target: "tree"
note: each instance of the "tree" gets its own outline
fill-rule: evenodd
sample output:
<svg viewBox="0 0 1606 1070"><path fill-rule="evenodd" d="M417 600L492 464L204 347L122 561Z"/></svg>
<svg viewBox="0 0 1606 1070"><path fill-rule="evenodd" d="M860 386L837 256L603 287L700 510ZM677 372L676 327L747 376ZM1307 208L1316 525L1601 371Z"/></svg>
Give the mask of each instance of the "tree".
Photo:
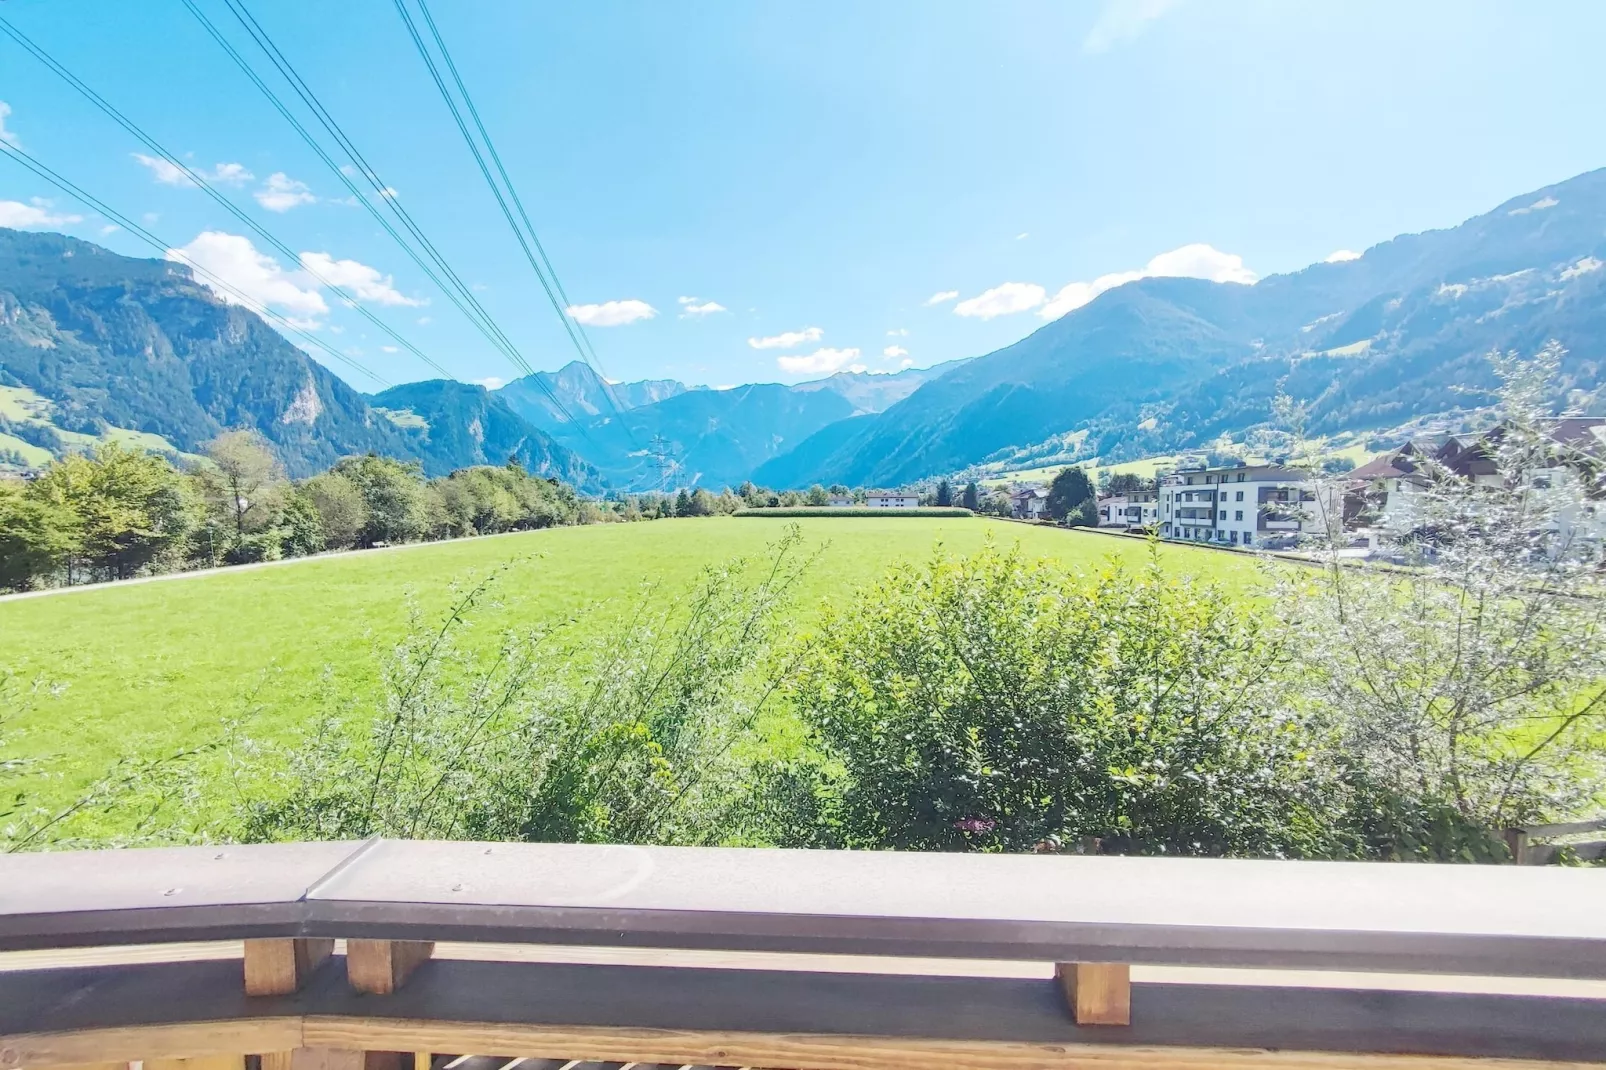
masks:
<svg viewBox="0 0 1606 1070"><path fill-rule="evenodd" d="M1376 836L1410 857L1501 858L1505 853L1490 830L1591 811L1606 784L1602 731L1606 722L1606 603L1600 596L1600 522L1591 512L1604 490L1595 459L1551 438L1560 348L1553 343L1531 361L1500 357L1499 424L1474 447L1487 473L1476 479L1434 462L1423 467L1424 483L1403 501L1400 523L1382 530L1383 567L1325 557L1327 567L1288 576L1274 599L1299 655L1302 701L1334 723L1348 754L1379 800ZM1314 540L1324 551L1335 548L1334 533ZM1305 445L1304 458L1315 469L1318 451Z"/></svg>
<svg viewBox="0 0 1606 1070"><path fill-rule="evenodd" d="M229 431L205 444L204 452L213 467L203 470L203 483L208 487L209 495L231 519L236 540L243 540L248 532L260 530L272 523L287 482L282 467L266 439L255 431Z"/></svg>
<svg viewBox="0 0 1606 1070"><path fill-rule="evenodd" d="M1145 478L1133 473L1118 473L1101 481L1105 493L1113 495L1123 495L1156 491L1155 480Z"/></svg>
<svg viewBox="0 0 1606 1070"><path fill-rule="evenodd" d="M306 556L322 551L326 544L321 515L314 500L302 489L298 488L291 491L284 500L282 509L279 534L282 553L291 556Z"/></svg>
<svg viewBox="0 0 1606 1070"><path fill-rule="evenodd" d="M85 577L74 573L82 570L125 579L156 563L165 553L182 542L192 525L192 501L182 478L165 459L146 452L109 442L98 445L91 455L73 455L55 463L28 487L28 497L76 516L82 534L78 550L67 558L68 581Z"/></svg>
<svg viewBox="0 0 1606 1070"><path fill-rule="evenodd" d="M935 504L940 507L949 507L953 506L952 486L949 480L943 479L937 484Z"/></svg>
<svg viewBox="0 0 1606 1070"><path fill-rule="evenodd" d="M692 498L686 489L682 487L676 495L674 503L674 515L678 517L692 516Z"/></svg>
<svg viewBox="0 0 1606 1070"><path fill-rule="evenodd" d="M346 477L359 489L366 508L366 519L358 540L362 546L410 541L422 535L428 522L425 483L418 465L370 454L365 456L344 458L330 470Z"/></svg>
<svg viewBox="0 0 1606 1070"><path fill-rule="evenodd" d="M319 514L322 535L326 547L332 549L349 548L356 545L367 524L368 510L361 489L348 477L336 470L309 479L301 488L302 495L310 501Z"/></svg>
<svg viewBox="0 0 1606 1070"><path fill-rule="evenodd" d="M1049 487L1047 501L1047 513L1055 520L1063 520L1078 510L1084 502L1095 498L1095 490L1084 469L1071 465L1057 473Z"/></svg>
<svg viewBox="0 0 1606 1070"><path fill-rule="evenodd" d="M41 580L57 572L70 557L82 549L82 524L70 510L29 496L21 484L3 483L0 487L0 587L16 590L31 589Z"/></svg>
<svg viewBox="0 0 1606 1070"><path fill-rule="evenodd" d="M972 481L966 485L963 493L962 502L963 507L975 511L979 511L981 507L980 488L977 482Z"/></svg>
<svg viewBox="0 0 1606 1070"><path fill-rule="evenodd" d="M807 493L807 505L815 507L826 506L829 504L829 497L827 492L824 487L818 484L813 484Z"/></svg>

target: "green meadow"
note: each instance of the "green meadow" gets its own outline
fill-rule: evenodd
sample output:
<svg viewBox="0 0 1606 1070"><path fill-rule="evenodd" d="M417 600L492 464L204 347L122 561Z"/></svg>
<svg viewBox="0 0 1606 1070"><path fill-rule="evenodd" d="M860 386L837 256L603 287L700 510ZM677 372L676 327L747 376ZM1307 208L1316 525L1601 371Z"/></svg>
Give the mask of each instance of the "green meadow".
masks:
<svg viewBox="0 0 1606 1070"><path fill-rule="evenodd" d="M0 601L0 664L27 678L42 678L62 690L37 702L6 727L9 754L38 759L26 785L38 802L65 804L122 756L154 756L220 738L230 720L256 738L290 739L313 716L328 688L360 697L376 687L378 662L407 630L410 610L434 620L454 601L454 591L500 568L492 597L477 614L472 641L490 644L506 627L570 620L577 629L598 628L637 605L646 586L660 604L672 605L705 567L738 558L761 559L790 523L800 524L806 552L817 552L790 610L802 632L826 603L843 604L897 561L922 561L940 546L953 553L974 552L989 538L1033 557L1091 569L1112 556L1137 564L1149 552L1140 540L976 518L821 518L802 521L746 517L683 519L564 528L404 547ZM1234 588L1254 583L1253 560L1195 548L1164 546L1161 558L1180 572L1215 576Z"/></svg>

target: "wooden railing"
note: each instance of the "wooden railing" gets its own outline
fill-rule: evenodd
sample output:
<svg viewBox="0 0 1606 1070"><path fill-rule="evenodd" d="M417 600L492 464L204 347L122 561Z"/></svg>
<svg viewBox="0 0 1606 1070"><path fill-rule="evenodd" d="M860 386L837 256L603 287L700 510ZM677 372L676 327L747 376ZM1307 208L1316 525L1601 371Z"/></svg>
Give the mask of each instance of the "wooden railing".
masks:
<svg viewBox="0 0 1606 1070"><path fill-rule="evenodd" d="M6 856L0 875L0 1069L143 1065L150 1070L378 1070L408 1062L417 1070L492 1070L523 1059L525 1070L575 1063L879 1070L897 1067L1164 1068L1466 1067L1491 1059L1557 1066L1606 1063L1606 871L1582 869L370 841Z"/></svg>
<svg viewBox="0 0 1606 1070"><path fill-rule="evenodd" d="M1583 821L1523 826L1505 830L1504 836L1513 860L1519 865L1545 865L1555 863L1569 857L1580 862L1606 861L1606 838L1584 841L1577 840L1572 837L1606 831L1606 817Z"/></svg>

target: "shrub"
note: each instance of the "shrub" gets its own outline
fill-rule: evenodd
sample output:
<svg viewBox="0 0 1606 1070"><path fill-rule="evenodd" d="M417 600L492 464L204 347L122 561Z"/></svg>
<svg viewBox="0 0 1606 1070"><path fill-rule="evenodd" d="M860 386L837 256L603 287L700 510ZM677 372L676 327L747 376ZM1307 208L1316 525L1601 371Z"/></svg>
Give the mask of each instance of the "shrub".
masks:
<svg viewBox="0 0 1606 1070"><path fill-rule="evenodd" d="M245 791L234 826L223 835L252 841L387 836L569 842L713 842L725 836L746 779L734 749L780 686L769 653L778 613L802 568L795 529L781 540L769 561L712 567L685 597L669 599L650 589L624 623L577 650L562 650L562 631L538 630L508 634L490 651L476 652L461 642L478 606L494 590L494 574L461 594L443 620L433 625L416 618L411 632L384 661L382 707L369 715L355 698L332 697L311 737L285 748L250 745L237 749Z"/></svg>
<svg viewBox="0 0 1606 1070"><path fill-rule="evenodd" d="M1285 655L1262 621L1216 588L1166 576L1157 552L1136 572L1111 564L1094 576L1074 576L990 547L970 558L935 557L926 567L900 567L841 614L829 614L791 692L818 757L765 770L770 835L782 843L932 850L1047 850L1095 838L1104 852L1305 856L1345 851L1331 812L1331 773L1322 765L1318 727L1303 720L1284 703L1275 670Z"/></svg>

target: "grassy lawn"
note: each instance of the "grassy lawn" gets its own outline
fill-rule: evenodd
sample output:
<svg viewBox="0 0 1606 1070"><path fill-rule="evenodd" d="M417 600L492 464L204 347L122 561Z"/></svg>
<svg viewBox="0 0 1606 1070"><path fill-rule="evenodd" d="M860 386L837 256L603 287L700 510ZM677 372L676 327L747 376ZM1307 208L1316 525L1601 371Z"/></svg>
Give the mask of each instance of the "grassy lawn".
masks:
<svg viewBox="0 0 1606 1070"><path fill-rule="evenodd" d="M1003 546L1019 541L1025 554L1093 567L1111 554L1137 563L1147 552L1143 542L980 518L865 518L804 519L710 518L568 528L380 551L270 567L0 602L0 664L66 687L9 726L13 753L41 757L51 778L31 784L39 800L69 801L122 755L159 753L220 736L224 721L248 716L249 735L287 738L314 712L326 673L344 694L363 694L376 680L375 662L406 629L409 597L431 620L451 601L452 585L512 562L473 635L488 644L505 626L578 615L594 627L632 606L643 583L657 584L664 600L679 597L704 566L742 556L759 557L789 523L800 523L808 547L826 546L803 583L794 612L805 629L824 601L842 602L896 561L925 559L939 542L954 552L974 551L990 533ZM1254 582L1251 559L1169 545L1162 556L1181 571L1214 575L1235 587Z"/></svg>

